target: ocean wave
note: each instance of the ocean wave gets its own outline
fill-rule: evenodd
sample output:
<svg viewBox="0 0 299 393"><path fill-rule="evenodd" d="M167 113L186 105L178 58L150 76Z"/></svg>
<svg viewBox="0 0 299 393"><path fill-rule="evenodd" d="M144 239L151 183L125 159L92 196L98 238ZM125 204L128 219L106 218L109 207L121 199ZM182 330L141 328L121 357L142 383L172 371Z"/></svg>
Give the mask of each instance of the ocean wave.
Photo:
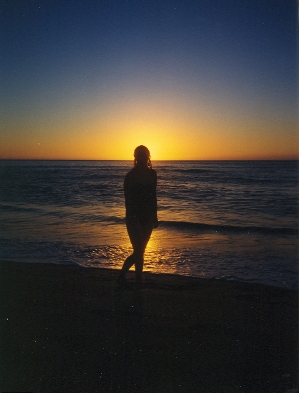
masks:
<svg viewBox="0 0 299 393"><path fill-rule="evenodd" d="M7 203L3 202L5 203L0 203L0 211L12 213L28 212L33 213L38 213L42 211L41 207L32 205L19 205L15 203Z"/></svg>
<svg viewBox="0 0 299 393"><path fill-rule="evenodd" d="M298 229L296 228L259 227L257 226L242 226L226 225L210 224L189 222L179 221L160 221L159 226L166 228L172 228L178 230L192 231L209 233L209 232L230 233L236 234L237 233L254 233L274 235L298 235Z"/></svg>
<svg viewBox="0 0 299 393"><path fill-rule="evenodd" d="M69 219L81 222L100 223L125 224L125 219L123 215L113 214L107 209L100 211L96 209L84 209L84 203L77 201L73 201L72 205L66 202L63 206L62 204L56 206L29 204L7 203L4 202L0 203L0 211L6 215L6 219L11 220L15 214L25 214L33 219L41 217L45 220L46 217L55 217ZM214 233L249 234L286 235L298 235L298 228L294 227L275 227L265 226L243 225L212 224L187 221L161 220L159 226L168 230L186 231L198 233Z"/></svg>

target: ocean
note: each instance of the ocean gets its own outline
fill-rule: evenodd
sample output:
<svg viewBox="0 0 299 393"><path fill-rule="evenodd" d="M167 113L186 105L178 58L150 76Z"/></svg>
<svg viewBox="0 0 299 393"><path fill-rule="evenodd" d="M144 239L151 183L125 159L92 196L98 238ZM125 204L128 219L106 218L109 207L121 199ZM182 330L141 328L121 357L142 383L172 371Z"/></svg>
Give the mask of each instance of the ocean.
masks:
<svg viewBox="0 0 299 393"><path fill-rule="evenodd" d="M152 161L158 175L158 207L159 227L154 230L146 251L144 270L154 273L168 273L181 275L256 283L294 289L298 289L298 161ZM0 160L0 261L67 264L77 264L84 267L91 267L119 269L132 249L126 232L123 187L124 176L132 167L132 161L52 161Z"/></svg>

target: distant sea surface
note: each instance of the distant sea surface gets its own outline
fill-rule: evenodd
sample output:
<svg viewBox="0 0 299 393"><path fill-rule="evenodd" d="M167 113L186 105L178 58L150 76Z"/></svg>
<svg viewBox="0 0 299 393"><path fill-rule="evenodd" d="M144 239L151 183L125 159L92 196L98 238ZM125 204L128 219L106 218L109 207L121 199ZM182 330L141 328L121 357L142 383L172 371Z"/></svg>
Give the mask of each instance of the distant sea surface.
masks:
<svg viewBox="0 0 299 393"><path fill-rule="evenodd" d="M145 261L145 271L259 283L297 290L298 271L298 161L154 161L153 166L158 175L158 213L160 225L153 233L146 252ZM87 267L120 268L124 260L131 253L131 246L126 232L123 187L124 176L132 167L132 161L37 161L1 160L0 165L0 261L41 262L64 264L76 264Z"/></svg>

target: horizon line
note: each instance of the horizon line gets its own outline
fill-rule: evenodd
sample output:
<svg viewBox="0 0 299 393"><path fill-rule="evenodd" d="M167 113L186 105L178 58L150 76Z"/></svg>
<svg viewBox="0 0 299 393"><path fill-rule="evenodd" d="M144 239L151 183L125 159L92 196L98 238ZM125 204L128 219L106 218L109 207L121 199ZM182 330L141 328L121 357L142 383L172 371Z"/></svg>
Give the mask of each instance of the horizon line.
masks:
<svg viewBox="0 0 299 393"><path fill-rule="evenodd" d="M152 162L159 161L215 161L299 161L299 157L297 158L248 158L214 159L153 159ZM80 159L72 158L68 159L58 158L0 158L0 161L135 161L132 159Z"/></svg>

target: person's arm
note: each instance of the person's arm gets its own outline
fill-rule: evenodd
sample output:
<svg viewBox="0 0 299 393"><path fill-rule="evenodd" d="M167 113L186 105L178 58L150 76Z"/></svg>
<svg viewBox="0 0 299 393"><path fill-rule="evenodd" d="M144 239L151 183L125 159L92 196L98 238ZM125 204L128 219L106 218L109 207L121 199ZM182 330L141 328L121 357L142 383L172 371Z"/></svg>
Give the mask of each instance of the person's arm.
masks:
<svg viewBox="0 0 299 393"><path fill-rule="evenodd" d="M157 185L157 175L155 171L154 191L153 200L153 206L154 224L154 228L156 228L158 227L158 223L157 206L157 195L156 191Z"/></svg>
<svg viewBox="0 0 299 393"><path fill-rule="evenodd" d="M132 185L132 177L129 172L125 177L124 184L125 205L126 209L126 213L129 214L132 212L133 208L133 204Z"/></svg>

